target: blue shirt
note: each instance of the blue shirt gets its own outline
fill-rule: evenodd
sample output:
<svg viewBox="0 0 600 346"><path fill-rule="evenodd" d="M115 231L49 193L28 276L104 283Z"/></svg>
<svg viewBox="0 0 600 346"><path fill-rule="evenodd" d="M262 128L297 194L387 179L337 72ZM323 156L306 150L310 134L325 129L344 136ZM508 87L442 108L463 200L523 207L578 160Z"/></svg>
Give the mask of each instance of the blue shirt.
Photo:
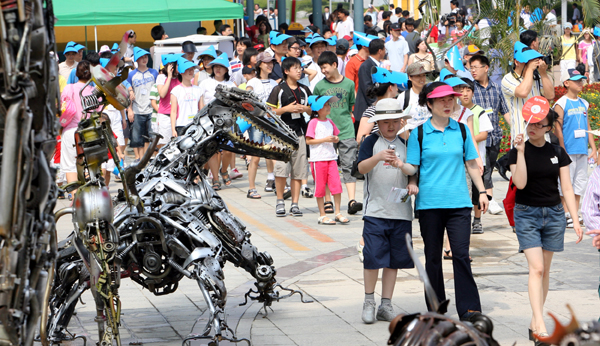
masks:
<svg viewBox="0 0 600 346"><path fill-rule="evenodd" d="M77 68L73 68L75 69L72 69L67 80L67 84L73 84L78 82L78 77L76 76L76 72Z"/></svg>
<svg viewBox="0 0 600 346"><path fill-rule="evenodd" d="M580 98L573 100L564 95L557 101L555 105L559 105L564 111L562 131L565 149L569 155L588 154L588 133L579 131L581 137L575 137L575 131L580 130L587 131L588 127L588 120L587 113L589 106L588 102Z"/></svg>
<svg viewBox="0 0 600 346"><path fill-rule="evenodd" d="M407 163L420 166L419 192L416 201L416 210L433 209L447 209L473 207L467 185L463 155L463 146L465 161L476 159L478 155L467 127L467 136L464 142L459 125L455 120L449 118L449 123L443 132L434 128L429 118L423 125L423 150L420 149L417 129L411 132L408 143Z"/></svg>

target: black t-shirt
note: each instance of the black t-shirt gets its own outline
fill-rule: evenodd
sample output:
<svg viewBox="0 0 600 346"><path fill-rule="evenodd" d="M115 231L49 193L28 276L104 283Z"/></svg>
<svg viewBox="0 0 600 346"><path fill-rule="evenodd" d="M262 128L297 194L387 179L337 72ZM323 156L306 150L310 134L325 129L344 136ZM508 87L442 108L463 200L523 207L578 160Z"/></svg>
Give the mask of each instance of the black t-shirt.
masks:
<svg viewBox="0 0 600 346"><path fill-rule="evenodd" d="M547 142L543 147L537 147L526 141L524 153L527 169L527 183L524 189L517 189L515 203L531 206L541 207L554 206L561 203L558 187L558 180L560 171L560 167L568 166L571 162L570 158L562 147L551 144ZM513 148L509 153L509 165L516 164L517 160L517 149ZM560 155L557 155L557 151L560 151Z"/></svg>
<svg viewBox="0 0 600 346"><path fill-rule="evenodd" d="M308 98L311 94L310 89L302 84L298 84L298 89L292 89L284 82L283 82L273 88L273 89L266 103L274 108L281 108L286 106L295 102L299 104L306 105L308 104ZM301 136L305 134L307 126L303 113L295 113L285 112L280 117L297 135Z"/></svg>
<svg viewBox="0 0 600 346"><path fill-rule="evenodd" d="M281 67L281 64L276 61L278 60L273 60L273 67L272 72L268 75L269 79L272 79L276 81L280 79L282 79L283 75Z"/></svg>

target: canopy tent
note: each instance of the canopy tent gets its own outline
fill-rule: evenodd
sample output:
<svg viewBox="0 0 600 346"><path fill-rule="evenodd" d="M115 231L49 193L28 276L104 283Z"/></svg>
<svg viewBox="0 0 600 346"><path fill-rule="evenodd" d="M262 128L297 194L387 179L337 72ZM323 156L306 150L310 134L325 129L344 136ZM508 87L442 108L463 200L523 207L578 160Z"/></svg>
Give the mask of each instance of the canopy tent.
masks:
<svg viewBox="0 0 600 346"><path fill-rule="evenodd" d="M75 2L71 0L54 0L54 14L57 19L56 26L84 26L157 23L180 22L201 21L221 19L239 19L244 17L242 4L221 0L195 0L191 1L171 0L146 0L142 1L104 0L79 0Z"/></svg>

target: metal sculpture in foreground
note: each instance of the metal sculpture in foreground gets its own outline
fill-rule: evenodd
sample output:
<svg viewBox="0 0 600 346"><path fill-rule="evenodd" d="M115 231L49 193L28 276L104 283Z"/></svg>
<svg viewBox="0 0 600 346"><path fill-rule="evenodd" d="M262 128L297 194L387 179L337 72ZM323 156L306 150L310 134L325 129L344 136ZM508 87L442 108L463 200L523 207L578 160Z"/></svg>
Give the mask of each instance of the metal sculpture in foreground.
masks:
<svg viewBox="0 0 600 346"><path fill-rule="evenodd" d="M266 252L259 252L250 241L250 234L236 217L230 213L221 197L212 189L202 172L202 168L219 149L250 155L285 161L289 160L293 149L297 148L297 137L270 109L250 92L218 86L216 93L216 99L200 111L181 136L172 139L170 143L163 147L143 171L129 167L123 172L124 191L115 199L116 205L111 227L117 239L110 254L113 262L122 268L120 277L128 277L156 295L165 295L175 291L180 280L185 277L196 281L208 307L209 315L205 329L201 334L188 336L184 341L195 339L211 339L216 345L221 339L237 342L247 339L237 339L233 331L227 324L224 311L227 295L224 279L223 268L226 261L243 268L256 279L255 288L247 293L246 297L264 304L265 309L274 302L300 292L281 287L275 279L276 272L271 256ZM75 236L71 237L61 249L58 265L59 277L55 282L54 294L51 301L50 339L55 343L69 338L67 327L78 299L90 286L91 279ZM240 117L271 137L273 142L264 145L248 141L240 135L235 122Z"/></svg>
<svg viewBox="0 0 600 346"><path fill-rule="evenodd" d="M57 103L59 98L55 40L53 27L54 19L51 1L35 0L2 2L2 12L0 16L0 219L0 345L32 345L41 312L45 311L56 258L56 236L53 212L58 194L55 178L56 172L50 165L56 143L57 130L56 125Z"/></svg>

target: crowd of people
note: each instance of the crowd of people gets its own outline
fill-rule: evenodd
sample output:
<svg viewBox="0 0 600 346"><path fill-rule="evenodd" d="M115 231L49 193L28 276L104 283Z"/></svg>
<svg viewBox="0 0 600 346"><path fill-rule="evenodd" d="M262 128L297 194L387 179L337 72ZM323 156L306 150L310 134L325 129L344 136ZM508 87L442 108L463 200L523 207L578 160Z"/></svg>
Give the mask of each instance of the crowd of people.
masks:
<svg viewBox="0 0 600 346"><path fill-rule="evenodd" d="M529 328L531 340L548 334L541 315L549 287L548 279L553 253L563 251L565 228L573 228L579 242L583 239L582 223L594 237L594 245L600 249L600 168L595 169L588 184L587 163L599 160L587 113L590 104L579 97L584 81L600 72L595 68L600 30L583 29L584 40L577 44L570 34L572 23L565 24L563 40L564 60L561 81L567 90L541 122L533 123L522 114L525 103L535 95L554 100L554 86L542 54L538 53L539 40L536 31L524 30L514 46L513 67L498 83L492 81L490 57L466 39L447 54L438 80L434 81L435 58L427 51L425 43L455 42L465 35L468 15L458 8L458 0L451 0L453 15L427 36L415 31L420 23L400 8L378 11L370 5L365 15L365 32L357 32L347 10L324 11L324 30L308 25L303 40L273 29L260 8L256 8L256 26L247 30L248 37L236 38L233 58L211 46L199 53L192 41L183 42L180 54L163 55L160 72L147 67L149 52L136 46L136 33L129 30L124 62L135 67L124 84L133 103L127 111L106 108L119 145L118 155L123 160L128 140L137 161L144 155L151 132L162 134L161 146L180 134L202 108L213 100L217 84L255 92L299 137L299 146L288 163L266 160L267 176L263 192L276 194L276 217L301 217L300 196L317 199L319 225L343 225L351 222L340 207L344 186L349 200L346 212L351 215L363 210L364 232L357 246L364 269L365 299L362 314L363 322L390 321L396 316L391 304L398 269L414 267L406 248L405 234L412 234L412 221L417 216L425 247L426 269L438 299L445 300L442 259L452 260L457 310L461 320L471 320L481 313L481 301L472 272L469 251L471 234L484 234L482 213L501 214L503 210L494 197L492 173L496 165L503 133L499 119L504 118L509 125L513 142L507 159L515 192L513 229L529 265L529 295L533 315ZM63 110L76 106L73 117L63 121L60 167L68 183L77 180L73 134L81 114L79 92L90 79L90 69L100 63L103 67L119 48L105 46L82 57L83 46L70 41L64 52L66 60L59 64ZM225 151L212 157L206 170L215 191L242 177L233 154ZM262 199L256 180L260 157L245 157L248 182L247 199ZM254 142L268 144L271 138L252 126L243 134ZM373 296L380 269L383 269L381 303L378 309ZM155 41L168 37L160 25L151 30ZM217 35L231 35L230 25L219 25ZM364 179L363 197L356 194L356 179ZM113 167L107 164L105 178L109 182ZM314 180L314 193L308 184L309 174ZM93 92L89 85L82 95ZM284 200L291 198L289 210ZM576 66L579 61L590 68Z"/></svg>

